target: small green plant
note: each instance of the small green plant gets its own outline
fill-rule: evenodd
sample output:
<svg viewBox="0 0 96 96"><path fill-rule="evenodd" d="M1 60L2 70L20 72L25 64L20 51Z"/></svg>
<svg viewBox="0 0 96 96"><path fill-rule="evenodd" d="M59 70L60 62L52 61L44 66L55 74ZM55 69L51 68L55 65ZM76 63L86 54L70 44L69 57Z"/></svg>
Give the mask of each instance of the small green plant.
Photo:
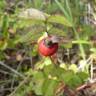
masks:
<svg viewBox="0 0 96 96"><path fill-rule="evenodd" d="M22 85L15 90L15 94L14 95L14 91L11 95L8 96L16 95L14 96L25 96L25 94L27 95L29 91L32 92L36 92L34 93L38 96L42 95L40 96L59 96L60 93L63 93L61 92L65 90L61 90L60 92L56 91L60 89L58 88L60 83L62 83L61 87L62 86L64 85L62 84L66 85L73 90L74 89L81 85L87 80L88 76L89 75L83 72L75 72L76 70L74 72L74 66L72 69L72 65L68 67L70 67L70 69L68 69L68 68L65 64L66 68L64 68L54 65L49 58L45 58L41 64L39 61L38 65L35 66L38 66L34 68L38 69L36 68L41 69L37 71L35 70L29 70L26 75L28 76L28 78L26 77L28 79L23 80L26 82L21 81L23 82L20 83L24 82L23 83ZM57 94L59 95L56 95Z"/></svg>
<svg viewBox="0 0 96 96"><path fill-rule="evenodd" d="M86 0L85 1L79 0L53 0L55 1L49 0L31 0L25 1L26 5L25 8L21 8L21 9L16 5L13 13L7 12L5 12L5 11L7 4L5 0L1 0L0 3L0 59L1 60L0 65L1 65L9 70L8 74L8 79L12 80L11 81L8 86L12 86L8 89L10 89L10 94L7 96L62 96L66 96L64 95L70 96L74 94L78 93L78 91L84 89L80 87L93 77L93 73L92 68L94 59L96 55L93 56L93 54L96 54L96 44L93 37L96 33L94 26L90 26L92 25L86 23L86 19L83 19L87 16L86 11L86 4L87 4ZM60 57L64 59L64 60L59 59L58 54L62 47L64 50L63 56ZM71 51L72 49L76 49L76 52ZM19 1L16 1L17 5ZM16 82L17 85L15 85L15 80ZM43 10L44 11L39 11L39 10ZM74 54L76 54L75 58ZM57 51L58 48L58 53ZM79 58L78 60L76 59ZM91 65L91 70L90 68ZM91 74L91 78L90 77Z"/></svg>

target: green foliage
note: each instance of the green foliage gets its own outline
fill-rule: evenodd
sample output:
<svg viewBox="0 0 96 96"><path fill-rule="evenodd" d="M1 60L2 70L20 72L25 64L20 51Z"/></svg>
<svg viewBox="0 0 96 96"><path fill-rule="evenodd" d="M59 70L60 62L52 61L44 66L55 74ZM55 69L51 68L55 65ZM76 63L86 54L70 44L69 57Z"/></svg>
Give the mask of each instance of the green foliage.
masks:
<svg viewBox="0 0 96 96"><path fill-rule="evenodd" d="M3 11L6 4L5 0L0 0L0 15L2 11Z"/></svg>
<svg viewBox="0 0 96 96"><path fill-rule="evenodd" d="M50 16L47 21L47 22L56 23L63 24L65 26L71 27L73 25L69 23L71 22L67 22L69 21L63 16L56 15L54 16Z"/></svg>
<svg viewBox="0 0 96 96"><path fill-rule="evenodd" d="M7 14L4 14L3 18L1 18L2 20L2 32L1 32L3 36L3 38L6 38L7 39L9 34L8 33L9 22L8 18L9 19Z"/></svg>
<svg viewBox="0 0 96 96"><path fill-rule="evenodd" d="M79 70L77 65L75 64L66 64L65 61L61 62L60 65L55 65L49 57L40 57L41 61L36 58L36 63L33 63L34 59L34 57L39 55L38 52L38 47L37 42L40 37L44 35L42 34L47 31L50 35L55 35L64 38L65 40L65 36L72 39L70 39L68 44L67 44L60 42L60 49L62 46L62 48L70 50L73 46L74 45L79 46L79 51L75 54L79 56L79 58L83 58L82 66L87 61L86 57L87 58L91 52L96 54L95 42L90 42L90 37L96 35L95 27L94 29L93 26L86 24L80 19L86 16L85 8L86 10L84 1L78 0L73 0L75 1L69 0L45 0L26 0L26 10L21 9L19 10L16 5L16 9L17 8L13 14L9 14L10 12L6 12L10 10L7 8L5 8L5 6L9 6L11 4L7 5L6 0L1 0L0 3L0 60L5 61L10 60L11 64L15 66L16 70L15 73L18 72L18 66L21 68L20 70L26 77L17 80L18 85L14 90L10 96L28 96L26 95L32 94L32 96L55 96L56 91L58 87L61 82L69 87L70 89L74 90L80 85L84 84L89 77L89 68L90 66L86 64L85 68L81 68L86 70L81 71ZM70 58L73 57L73 54L64 52L64 55L68 56L68 61L66 62L71 63ZM22 51L23 49L24 53L25 54L20 54L21 58L20 65L16 63L20 62L16 59L18 55L19 51L23 53ZM10 49L18 51L16 52L11 52L7 50ZM27 60L23 61L26 57L29 61L28 63ZM26 72L21 70L26 68ZM14 62L11 62L11 57ZM30 65L34 68L32 69L31 67L30 69ZM9 66L8 68L12 71L12 70ZM22 61L24 64L21 65ZM28 66L28 69L25 67L26 66ZM5 9L9 10L7 10L5 13ZM62 94L64 93L60 92L62 96ZM54 13L55 14L50 14L50 13ZM94 13L94 17L96 17L95 15ZM28 49L32 49L31 51ZM48 12L49 14L45 13ZM79 62L80 60L76 61ZM16 1L19 2L19 0ZM31 7L33 8L28 8ZM43 11L38 11L41 10ZM64 41L63 39L61 40Z"/></svg>
<svg viewBox="0 0 96 96"><path fill-rule="evenodd" d="M17 41L13 42L16 44L20 42L21 43L29 43L29 44L33 41L37 41L37 37L38 39L41 35L42 37L42 32L44 31L44 27L43 26L39 26L37 30L37 27L35 26L33 26L32 30L31 30L23 35L21 37L19 34L18 39L15 40ZM36 36L33 35L37 34L36 35ZM39 30L38 31L38 29L39 29ZM25 36L25 34L26 34L26 35Z"/></svg>
<svg viewBox="0 0 96 96"><path fill-rule="evenodd" d="M43 95L46 96L54 96L54 91L58 83L56 80L46 79L44 83L42 88L43 92Z"/></svg>
<svg viewBox="0 0 96 96"><path fill-rule="evenodd" d="M69 1L68 0L64 0L66 1L64 2L66 6L66 7L62 5L61 2L60 2L57 0L55 0L56 3L65 16L68 21L72 24L73 21L72 18L73 20L72 15L70 8ZM66 11L65 7L66 8L68 9Z"/></svg>
<svg viewBox="0 0 96 96"><path fill-rule="evenodd" d="M75 73L78 72L78 66L77 68L76 64L71 64L69 67L69 69L74 71Z"/></svg>
<svg viewBox="0 0 96 96"><path fill-rule="evenodd" d="M85 82L85 81L88 77L88 74L87 74L83 72L79 72L73 73L75 72L69 69L66 70L58 66L55 66L51 61L51 64L48 63L50 63L49 60L45 59L46 63L45 66L42 67L42 70L29 70L27 74L28 75L30 76L29 82L28 85L27 85L22 85L22 88L21 86L19 91L19 88L16 93L15 92L15 96L19 96L19 95L16 94L21 94L20 96L25 96L24 94L26 94L28 90L31 92L36 92L34 93L38 95L36 96L41 96L39 95L46 96L54 96L55 93L54 93L57 87L59 86L60 82L62 82L67 85L71 88L73 89L76 88ZM24 89L24 86L25 86L25 88L26 89L21 90L23 87ZM20 93L18 92L23 92L23 95ZM41 63L40 63L41 65L43 64Z"/></svg>

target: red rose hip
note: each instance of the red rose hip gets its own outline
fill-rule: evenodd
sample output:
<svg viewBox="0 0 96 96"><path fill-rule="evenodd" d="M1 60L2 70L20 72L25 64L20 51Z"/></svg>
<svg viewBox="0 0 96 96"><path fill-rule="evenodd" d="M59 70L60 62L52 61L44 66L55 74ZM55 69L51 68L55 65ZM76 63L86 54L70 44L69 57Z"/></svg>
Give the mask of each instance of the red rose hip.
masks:
<svg viewBox="0 0 96 96"><path fill-rule="evenodd" d="M38 47L39 53L44 56L51 56L57 52L58 48L58 43L52 43L50 40L51 37L48 37L43 39L39 42ZM48 40L48 42L45 41ZM47 44L46 45L46 43L47 43Z"/></svg>

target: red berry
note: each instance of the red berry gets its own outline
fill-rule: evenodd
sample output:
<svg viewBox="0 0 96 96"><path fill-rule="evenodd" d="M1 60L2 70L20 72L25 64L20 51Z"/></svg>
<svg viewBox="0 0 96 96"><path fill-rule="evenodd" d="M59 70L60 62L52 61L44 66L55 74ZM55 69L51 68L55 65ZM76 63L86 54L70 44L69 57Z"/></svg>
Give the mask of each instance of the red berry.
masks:
<svg viewBox="0 0 96 96"><path fill-rule="evenodd" d="M50 39L52 37L48 37L46 38L45 38L39 42L38 47L39 53L44 56L52 56L55 52L56 54L56 52L58 49L58 43L54 43L48 46L47 46L45 41L46 39Z"/></svg>

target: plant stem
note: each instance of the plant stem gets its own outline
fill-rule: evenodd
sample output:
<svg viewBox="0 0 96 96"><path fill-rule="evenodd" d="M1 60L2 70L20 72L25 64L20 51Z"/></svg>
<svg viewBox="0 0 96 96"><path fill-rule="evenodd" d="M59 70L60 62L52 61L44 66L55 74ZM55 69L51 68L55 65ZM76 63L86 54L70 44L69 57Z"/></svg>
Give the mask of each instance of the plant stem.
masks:
<svg viewBox="0 0 96 96"><path fill-rule="evenodd" d="M79 49L81 53L83 60L85 60L85 52L82 44L81 43L77 44L79 45ZM74 26L73 25L73 30L77 40L80 40L80 38Z"/></svg>

